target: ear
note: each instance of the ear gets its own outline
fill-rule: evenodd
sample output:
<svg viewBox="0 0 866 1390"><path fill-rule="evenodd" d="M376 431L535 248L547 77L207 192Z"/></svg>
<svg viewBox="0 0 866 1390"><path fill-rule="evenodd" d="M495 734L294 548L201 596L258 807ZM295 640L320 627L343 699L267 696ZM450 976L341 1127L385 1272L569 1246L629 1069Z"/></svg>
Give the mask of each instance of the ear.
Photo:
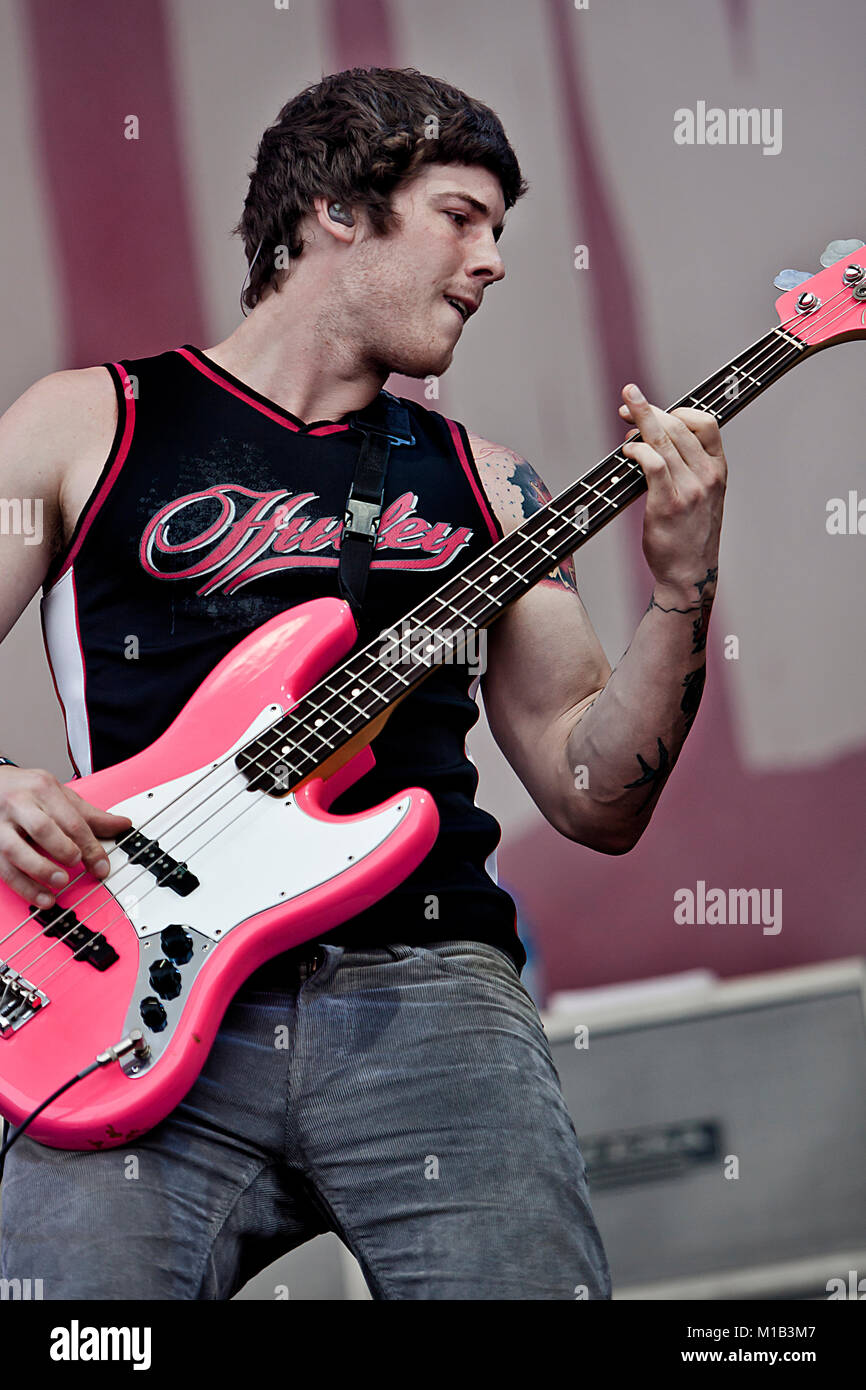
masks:
<svg viewBox="0 0 866 1390"><path fill-rule="evenodd" d="M336 221L329 216L328 209L330 204L334 201L333 197L316 197L313 201L314 213L320 226L338 240L348 244L354 240L356 232L356 226Z"/></svg>

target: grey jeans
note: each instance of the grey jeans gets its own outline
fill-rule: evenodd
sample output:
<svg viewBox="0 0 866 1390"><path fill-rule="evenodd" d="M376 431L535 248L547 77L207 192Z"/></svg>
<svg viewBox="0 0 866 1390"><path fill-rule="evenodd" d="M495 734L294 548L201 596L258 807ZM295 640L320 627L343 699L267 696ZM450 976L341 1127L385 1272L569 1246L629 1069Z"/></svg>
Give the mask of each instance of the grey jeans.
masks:
<svg viewBox="0 0 866 1390"><path fill-rule="evenodd" d="M241 987L227 1011L200 1077L172 1114L133 1145L100 1152L56 1151L23 1136L8 1153L2 1191L2 1277L42 1279L44 1299L226 1300L273 1260L322 1232L334 1231L358 1259L374 1299L610 1299L609 1267L590 1206L585 1167L537 1010L508 955L494 946L467 941L359 949L311 942L268 963Z"/></svg>

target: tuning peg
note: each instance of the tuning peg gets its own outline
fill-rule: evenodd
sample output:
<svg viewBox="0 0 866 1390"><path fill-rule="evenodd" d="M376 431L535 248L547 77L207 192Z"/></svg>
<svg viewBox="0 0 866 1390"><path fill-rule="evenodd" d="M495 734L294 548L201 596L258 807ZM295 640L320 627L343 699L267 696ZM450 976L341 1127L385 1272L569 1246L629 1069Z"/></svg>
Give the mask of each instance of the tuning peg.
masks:
<svg viewBox="0 0 866 1390"><path fill-rule="evenodd" d="M791 269L783 269L778 273L773 282L774 286L784 291L790 290L794 288L798 285L811 278L810 272L801 272Z"/></svg>
<svg viewBox="0 0 866 1390"><path fill-rule="evenodd" d="M857 238L847 240L834 240L829 243L820 257L820 263L825 269L863 247L865 243Z"/></svg>

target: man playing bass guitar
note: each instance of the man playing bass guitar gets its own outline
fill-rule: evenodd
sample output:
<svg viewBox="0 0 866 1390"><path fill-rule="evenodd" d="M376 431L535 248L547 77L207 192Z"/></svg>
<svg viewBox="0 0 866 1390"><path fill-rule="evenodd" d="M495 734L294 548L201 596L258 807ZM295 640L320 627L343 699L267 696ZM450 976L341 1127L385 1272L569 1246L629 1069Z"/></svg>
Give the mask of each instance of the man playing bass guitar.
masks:
<svg viewBox="0 0 866 1390"><path fill-rule="evenodd" d="M376 766L330 808L352 813L412 784L430 791L440 818L436 845L401 885L330 932L272 958L237 990L196 1084L160 1125L102 1153L51 1148L24 1134L9 1152L3 1184L2 1276L40 1276L47 1299L227 1299L269 1262L321 1232L335 1231L358 1259L375 1299L606 1299L612 1295L607 1260L592 1214L583 1159L536 1008L519 977L525 960L511 899L494 879L498 823L474 803L478 776L463 743L477 716L475 673L465 665L443 663L396 705L372 744ZM240 227L250 268L240 326L211 349L185 343L155 356L54 373L34 383L0 420L0 493L43 499L45 542L0 534L0 641L41 586L45 640L78 777L116 764L156 740L219 660L251 630L292 605L337 593L340 530L360 441L348 418L377 399L394 371L422 379L446 372L468 320L506 272L499 244L506 213L528 189L496 114L452 86L411 70L359 69L329 76L288 102L261 140ZM704 681L706 630L715 591L726 466L714 415L685 407L666 414L627 385L620 415L642 438L622 448L648 480L643 546L655 586L629 648L613 672L581 601L569 557L491 624L480 688L496 742L546 818L567 839L609 855L628 853L645 830L697 712ZM413 442L392 449L361 621L362 641L399 623L401 616L538 510L551 495L528 461L433 410L405 400ZM0 878L27 903L50 907L79 862L100 878L107 870L103 846L131 823L86 801L45 769L0 765Z"/></svg>

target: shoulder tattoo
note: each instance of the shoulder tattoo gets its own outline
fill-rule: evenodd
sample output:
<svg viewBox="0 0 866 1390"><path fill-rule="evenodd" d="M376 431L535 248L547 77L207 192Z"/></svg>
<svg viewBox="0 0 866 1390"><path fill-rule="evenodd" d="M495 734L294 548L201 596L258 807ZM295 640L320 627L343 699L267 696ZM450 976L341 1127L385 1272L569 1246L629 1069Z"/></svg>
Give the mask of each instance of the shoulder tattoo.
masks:
<svg viewBox="0 0 866 1390"><path fill-rule="evenodd" d="M530 463L516 452L470 434L470 440L478 469L495 510L506 534L536 513L551 500L552 495L544 482ZM539 583L550 584L578 593L573 557L568 555Z"/></svg>

